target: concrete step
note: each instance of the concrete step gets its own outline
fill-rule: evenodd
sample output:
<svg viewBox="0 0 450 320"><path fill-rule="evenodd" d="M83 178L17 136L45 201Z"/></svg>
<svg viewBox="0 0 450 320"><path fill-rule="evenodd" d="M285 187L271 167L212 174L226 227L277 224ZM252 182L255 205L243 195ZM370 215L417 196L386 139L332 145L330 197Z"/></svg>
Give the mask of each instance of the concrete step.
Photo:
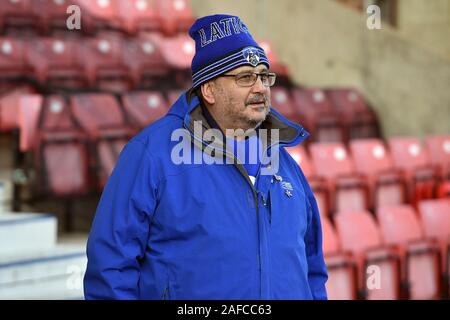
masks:
<svg viewBox="0 0 450 320"><path fill-rule="evenodd" d="M85 245L70 245L62 244L48 250L37 251L31 254L19 253L17 255L8 257L4 256L0 258L0 299L83 299L83 289L82 282L86 268L87 260L85 252Z"/></svg>
<svg viewBox="0 0 450 320"><path fill-rule="evenodd" d="M27 254L32 252L51 249L56 245L57 229L57 220L55 216L49 214L27 213L5 213L0 215L0 257L11 256L21 253Z"/></svg>

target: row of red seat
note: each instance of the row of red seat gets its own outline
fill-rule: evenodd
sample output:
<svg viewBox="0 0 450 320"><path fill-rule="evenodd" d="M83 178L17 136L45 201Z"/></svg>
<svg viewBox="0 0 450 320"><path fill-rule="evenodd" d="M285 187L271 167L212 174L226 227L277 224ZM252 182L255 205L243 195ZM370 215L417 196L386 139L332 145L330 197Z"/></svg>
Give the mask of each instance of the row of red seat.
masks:
<svg viewBox="0 0 450 320"><path fill-rule="evenodd" d="M43 86L54 86L81 89L85 88L116 89L123 91L142 86L152 86L155 82L172 77L173 73L179 71L189 71L191 62L195 49L193 41L186 34L167 38L158 33L147 33L132 38L124 37L116 33L105 32L94 37L78 38L70 38L56 37L46 38L38 37L24 40L12 37L0 37L0 78L7 81L12 79L29 78L36 80ZM183 85L190 80L187 76L185 82L178 85Z"/></svg>
<svg viewBox="0 0 450 320"><path fill-rule="evenodd" d="M415 205L422 199L447 196L448 192L448 185L450 178L450 135L437 135L426 137L424 147L418 138L402 137L388 139L388 148L381 139L359 139L351 141L348 149L343 143L314 143L309 146L309 152L301 145L289 149L290 153L299 164L309 179L317 198L320 211L323 216L329 216L332 212L373 209L381 206L408 203Z"/></svg>
<svg viewBox="0 0 450 320"><path fill-rule="evenodd" d="M98 30L111 29L124 31L131 34L141 31L157 31L171 36L179 32L186 32L194 20L188 0L74 0L70 1L60 0L0 0L0 33L6 29L15 28L27 28L49 34L53 30L68 30L67 21L72 14L79 12L81 16L81 32L92 33ZM71 9L74 4L78 7L79 11Z"/></svg>
<svg viewBox="0 0 450 320"><path fill-rule="evenodd" d="M418 214L410 205L381 207L376 212L376 217L365 211L352 211L340 213L334 221L334 226L328 218L322 218L323 238L323 248L329 275L327 290L330 299L437 299L448 296L450 251L450 199L420 201Z"/></svg>
<svg viewBox="0 0 450 320"><path fill-rule="evenodd" d="M355 138L375 138L380 137L379 126L377 117L374 111L369 107L364 98L356 89L350 89L344 88L323 90L316 88L295 88L290 92L286 90L275 88L272 92L272 101L281 113L294 122L301 123L313 135L309 141L326 142L346 142Z"/></svg>

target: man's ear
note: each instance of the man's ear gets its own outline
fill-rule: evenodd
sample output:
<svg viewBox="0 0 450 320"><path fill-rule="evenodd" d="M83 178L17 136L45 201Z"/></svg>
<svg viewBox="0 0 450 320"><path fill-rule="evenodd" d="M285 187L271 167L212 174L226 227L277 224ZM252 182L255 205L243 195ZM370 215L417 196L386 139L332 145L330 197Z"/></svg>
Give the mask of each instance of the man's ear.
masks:
<svg viewBox="0 0 450 320"><path fill-rule="evenodd" d="M208 81L208 82L202 84L200 88L204 101L211 105L215 103L214 88L215 90L214 84L212 81Z"/></svg>

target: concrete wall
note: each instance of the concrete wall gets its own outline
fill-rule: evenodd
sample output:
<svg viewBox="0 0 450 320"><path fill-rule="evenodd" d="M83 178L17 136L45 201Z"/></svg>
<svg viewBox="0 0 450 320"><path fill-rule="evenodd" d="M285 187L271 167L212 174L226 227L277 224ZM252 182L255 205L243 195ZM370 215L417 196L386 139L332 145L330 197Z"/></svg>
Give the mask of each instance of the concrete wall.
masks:
<svg viewBox="0 0 450 320"><path fill-rule="evenodd" d="M443 56L450 57L450 0L435 0L431 1L417 0L398 0L398 31L419 45L425 46Z"/></svg>
<svg viewBox="0 0 450 320"><path fill-rule="evenodd" d="M369 30L366 26L367 16L361 14L332 0L280 0L276 1L264 0L217 0L213 1L191 0L195 15L200 16L215 13L226 13L237 14L245 21L255 38L266 38L272 42L281 60L289 66L294 80L297 84L308 86L331 87L353 86L360 89L378 113L385 136L404 135L422 136L433 133L450 133L450 58L434 53L424 46L418 46L404 35L389 28L386 23L382 25L383 30Z"/></svg>

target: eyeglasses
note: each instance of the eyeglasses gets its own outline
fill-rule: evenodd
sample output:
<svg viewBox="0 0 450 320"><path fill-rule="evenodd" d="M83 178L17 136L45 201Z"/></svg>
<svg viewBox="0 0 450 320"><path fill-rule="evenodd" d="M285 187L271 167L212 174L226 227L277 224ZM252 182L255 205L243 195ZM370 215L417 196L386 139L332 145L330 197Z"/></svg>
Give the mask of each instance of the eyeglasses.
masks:
<svg viewBox="0 0 450 320"><path fill-rule="evenodd" d="M261 72L263 73L247 72L240 72L242 73L234 74L224 74L220 76L223 77L234 77L235 79L236 84L243 87L248 87L253 86L256 82L259 76L263 85L267 87L272 87L275 83L276 77L276 73Z"/></svg>

